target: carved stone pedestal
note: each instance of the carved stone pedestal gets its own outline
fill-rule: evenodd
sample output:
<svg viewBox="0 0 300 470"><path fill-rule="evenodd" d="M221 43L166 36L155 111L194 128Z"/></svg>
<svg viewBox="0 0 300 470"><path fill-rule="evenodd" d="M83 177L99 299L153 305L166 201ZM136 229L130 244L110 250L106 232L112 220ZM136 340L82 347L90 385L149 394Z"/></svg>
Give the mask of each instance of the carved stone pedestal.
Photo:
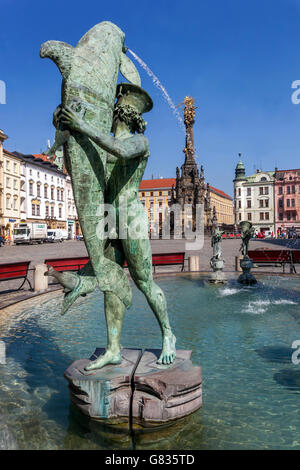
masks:
<svg viewBox="0 0 300 470"><path fill-rule="evenodd" d="M135 349L122 349L122 363L118 365L108 365L98 370L86 372L84 368L90 361L96 358L105 351L97 348L94 354L90 359L81 359L72 363L65 372L65 378L69 381L70 398L74 405L83 413L91 418L109 425L121 425L129 428L155 427L175 421L192 413L202 406L202 386L201 367L192 365L190 358L192 351L178 350L176 359L172 365L168 366L156 364L161 352L161 350L146 350L143 355L141 350Z"/></svg>
<svg viewBox="0 0 300 470"><path fill-rule="evenodd" d="M226 277L223 271L224 267L224 261L221 257L221 259L217 259L213 256L210 261L210 264L214 272L210 275L209 282L212 283L216 283L214 284L222 283L222 284L227 282Z"/></svg>
<svg viewBox="0 0 300 470"><path fill-rule="evenodd" d="M97 348L90 359L81 359L74 362L68 367L64 374L69 383L70 399L85 415L98 420L103 421L108 424L129 423L129 412L132 393L132 378L137 364L142 355L142 351L138 349L122 349L122 363L118 365L108 365L100 369L88 372L84 370L85 366L105 352L103 348Z"/></svg>
<svg viewBox="0 0 300 470"><path fill-rule="evenodd" d="M201 367L193 365L190 359L192 351L178 350L174 363L170 366L165 366L156 364L161 352L160 350L146 350L143 355L139 363L134 376L134 390L132 411L133 423L146 427L151 427L165 424L169 422L186 416L194 412L202 406L202 382Z"/></svg>
<svg viewBox="0 0 300 470"><path fill-rule="evenodd" d="M257 281L254 276L250 272L253 266L253 261L246 254L243 259L240 260L240 265L243 271L243 273L239 276L238 281L239 282L245 285L252 285L257 283Z"/></svg>

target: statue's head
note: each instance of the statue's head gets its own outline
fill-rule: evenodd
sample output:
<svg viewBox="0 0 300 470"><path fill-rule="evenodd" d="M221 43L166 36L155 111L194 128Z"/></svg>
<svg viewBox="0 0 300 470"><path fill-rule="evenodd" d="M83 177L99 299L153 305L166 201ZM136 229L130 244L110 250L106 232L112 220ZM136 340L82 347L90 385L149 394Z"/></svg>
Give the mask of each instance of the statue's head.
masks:
<svg viewBox="0 0 300 470"><path fill-rule="evenodd" d="M247 233L251 228L252 227L252 223L248 221L241 221L239 225L241 229L243 234Z"/></svg>
<svg viewBox="0 0 300 470"><path fill-rule="evenodd" d="M122 83L117 86L116 96L117 100L115 106L113 120L112 132L114 132L118 121L124 122L129 128L132 133L144 133L146 127L146 123L143 118L142 114L151 110L153 106L153 101L146 91L139 86L128 83Z"/></svg>

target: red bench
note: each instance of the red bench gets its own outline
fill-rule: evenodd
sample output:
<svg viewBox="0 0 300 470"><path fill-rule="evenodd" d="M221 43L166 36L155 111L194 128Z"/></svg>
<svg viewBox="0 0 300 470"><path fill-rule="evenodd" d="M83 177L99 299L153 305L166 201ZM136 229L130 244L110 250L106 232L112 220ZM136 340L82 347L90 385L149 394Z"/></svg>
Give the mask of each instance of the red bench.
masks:
<svg viewBox="0 0 300 470"><path fill-rule="evenodd" d="M17 290L20 290L26 281L27 281L29 285L31 290L33 290L30 282L27 276L28 275L29 265L30 265L30 261L26 261L22 262L2 264L0 266L0 281L7 281L17 279L24 279L21 285Z"/></svg>
<svg viewBox="0 0 300 470"><path fill-rule="evenodd" d="M165 265L181 265L181 273L184 269L185 252L179 252L177 253L173 253L153 254L152 257L152 264L154 268L154 272L155 272L155 268L156 266Z"/></svg>
<svg viewBox="0 0 300 470"><path fill-rule="evenodd" d="M279 265L283 267L283 272L285 272L285 265L290 263L292 272L293 260L292 262L291 250L249 250L248 255L253 261L253 262L259 266L270 266Z"/></svg>
<svg viewBox="0 0 300 470"><path fill-rule="evenodd" d="M293 271L296 273L297 273L296 271L295 264L300 264L300 250L291 250L292 262L293 266L291 267L293 267Z"/></svg>
<svg viewBox="0 0 300 470"><path fill-rule="evenodd" d="M51 266L58 271L77 271L83 267L89 261L89 257L80 257L76 258L49 259L44 261L45 265ZM185 252L181 252L177 253L152 254L152 264L154 268L155 273L155 266L166 265L181 265L182 269L180 270L183 271L184 269L184 264ZM127 267L127 263L125 261L125 267Z"/></svg>
<svg viewBox="0 0 300 470"><path fill-rule="evenodd" d="M57 271L77 271L87 264L90 258L88 257L79 257L75 258L69 258L53 259L49 259L44 261L44 264L51 266Z"/></svg>

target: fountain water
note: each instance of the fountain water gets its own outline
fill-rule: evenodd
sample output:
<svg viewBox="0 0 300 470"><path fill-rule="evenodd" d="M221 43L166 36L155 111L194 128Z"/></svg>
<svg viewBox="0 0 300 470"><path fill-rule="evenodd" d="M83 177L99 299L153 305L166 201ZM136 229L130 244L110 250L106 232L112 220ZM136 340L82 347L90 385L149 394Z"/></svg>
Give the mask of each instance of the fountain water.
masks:
<svg viewBox="0 0 300 470"><path fill-rule="evenodd" d="M161 90L162 93L164 98L168 103L173 112L177 119L183 132L185 133L185 129L184 122L179 112L174 103L170 97L166 89L159 80L158 78L152 71L145 62L130 49L128 47L128 50L130 53L151 78L153 82L153 83L157 88Z"/></svg>
<svg viewBox="0 0 300 470"><path fill-rule="evenodd" d="M154 85L162 92L163 97L167 102L172 110L179 124L182 131L186 134L186 129L184 123L184 121L169 94L156 75L152 71L149 67L138 55L128 48L128 51L135 59L146 72L152 80ZM198 159L198 155L195 153L194 155L195 159ZM189 136L186 136L188 140L189 142Z"/></svg>

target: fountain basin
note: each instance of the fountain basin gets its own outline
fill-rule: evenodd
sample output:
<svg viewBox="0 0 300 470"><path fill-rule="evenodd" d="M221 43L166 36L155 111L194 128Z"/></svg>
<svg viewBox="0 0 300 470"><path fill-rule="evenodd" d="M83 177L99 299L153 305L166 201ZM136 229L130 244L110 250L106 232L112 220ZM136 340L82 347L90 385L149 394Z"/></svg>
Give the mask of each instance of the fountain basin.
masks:
<svg viewBox="0 0 300 470"><path fill-rule="evenodd" d="M227 273L228 285L216 288L206 283L207 276L198 275L160 278L158 282L166 293L171 323L177 336L178 349L193 349L192 364L202 365L203 387L203 408L169 428L148 433L135 433L135 448L169 449L300 449L298 416L300 384L300 366L292 363L292 343L300 338L299 279L288 276L257 276L258 284L254 286L243 286ZM109 430L81 417L70 404L68 390L63 374L66 368L77 359L90 356L94 349L105 342L105 325L102 294L97 291L78 302L63 318L59 313L60 307L58 298L43 301L41 296L39 304L29 308L12 318L9 325L1 322L1 337L6 345L6 364L0 365L0 407L5 413L6 424L18 449L132 449L133 442L126 429ZM123 347L160 348L160 333L154 317L141 293L134 288L134 307L126 313L121 341Z"/></svg>

